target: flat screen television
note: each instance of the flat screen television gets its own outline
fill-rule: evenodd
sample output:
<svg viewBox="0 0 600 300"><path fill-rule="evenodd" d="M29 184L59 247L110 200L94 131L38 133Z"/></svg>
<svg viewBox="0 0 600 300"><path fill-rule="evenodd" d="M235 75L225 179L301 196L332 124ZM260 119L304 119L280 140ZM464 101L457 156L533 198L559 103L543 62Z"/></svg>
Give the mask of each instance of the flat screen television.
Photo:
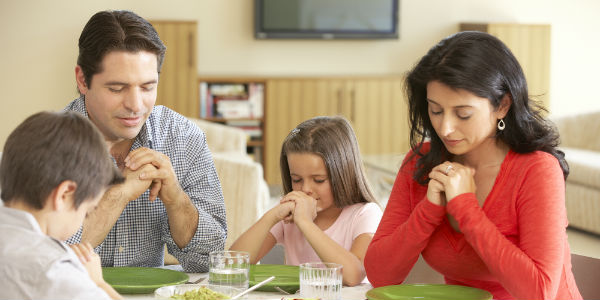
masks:
<svg viewBox="0 0 600 300"><path fill-rule="evenodd" d="M399 8L399 0L255 0L255 38L260 39L393 39L398 38Z"/></svg>

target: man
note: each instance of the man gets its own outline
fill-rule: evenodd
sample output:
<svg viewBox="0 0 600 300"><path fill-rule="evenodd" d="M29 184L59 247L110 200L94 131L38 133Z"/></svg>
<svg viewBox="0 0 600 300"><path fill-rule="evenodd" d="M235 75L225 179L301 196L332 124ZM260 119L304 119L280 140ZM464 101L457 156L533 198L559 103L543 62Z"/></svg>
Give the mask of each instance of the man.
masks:
<svg viewBox="0 0 600 300"><path fill-rule="evenodd" d="M79 41L79 55L75 71L77 86L81 96L65 108L79 112L90 119L103 134L111 154L126 179L124 183L107 190L96 211L88 216L79 232L69 242L90 242L100 254L103 266L137 266L156 267L164 264L164 244L179 261L186 272L208 272L208 252L223 249L227 233L224 202L220 185L204 133L186 118L163 106L155 106L159 75L166 48L149 22L130 11L103 11L93 15L82 31Z"/></svg>

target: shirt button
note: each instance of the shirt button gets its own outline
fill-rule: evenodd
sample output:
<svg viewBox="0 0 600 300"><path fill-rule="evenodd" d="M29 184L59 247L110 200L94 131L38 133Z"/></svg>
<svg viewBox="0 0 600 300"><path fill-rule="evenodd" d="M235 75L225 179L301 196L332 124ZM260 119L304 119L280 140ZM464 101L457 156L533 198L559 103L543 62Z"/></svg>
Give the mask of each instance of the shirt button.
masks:
<svg viewBox="0 0 600 300"><path fill-rule="evenodd" d="M124 251L124 247L123 246L119 246L119 250L118 248L119 253L120 253Z"/></svg>

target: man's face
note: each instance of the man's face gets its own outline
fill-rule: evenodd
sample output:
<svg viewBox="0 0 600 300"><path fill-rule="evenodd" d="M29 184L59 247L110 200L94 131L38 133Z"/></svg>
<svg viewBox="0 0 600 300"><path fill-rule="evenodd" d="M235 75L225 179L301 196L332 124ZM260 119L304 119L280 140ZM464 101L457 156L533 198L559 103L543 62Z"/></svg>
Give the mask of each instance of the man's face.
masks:
<svg viewBox="0 0 600 300"><path fill-rule="evenodd" d="M152 110L156 100L158 79L157 62L157 55L144 51L134 52L112 51L105 56L101 64L101 72L93 75L90 86L86 86L83 80L83 74L78 66L76 70L77 81L80 92L85 95L86 107L90 119L100 130L108 142L116 143L133 139L137 136Z"/></svg>

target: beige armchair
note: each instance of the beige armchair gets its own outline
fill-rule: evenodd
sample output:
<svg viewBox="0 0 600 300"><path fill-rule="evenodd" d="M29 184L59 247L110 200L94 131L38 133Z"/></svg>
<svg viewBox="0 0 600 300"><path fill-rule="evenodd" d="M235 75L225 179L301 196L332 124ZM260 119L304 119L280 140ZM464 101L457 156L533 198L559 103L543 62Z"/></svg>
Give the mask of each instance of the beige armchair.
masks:
<svg viewBox="0 0 600 300"><path fill-rule="evenodd" d="M247 135L240 129L199 119L190 119L205 132L209 148L213 156L215 165L221 184L226 207L228 235L225 245L226 249L246 230L258 220L269 206L269 189L264 179L262 166L247 155L246 149Z"/></svg>
<svg viewBox="0 0 600 300"><path fill-rule="evenodd" d="M566 184L566 204L567 214L570 226L598 234L600 233L600 140L597 136L600 131L600 111L553 118L561 137L560 149L564 151L566 159L570 167L570 172Z"/></svg>

